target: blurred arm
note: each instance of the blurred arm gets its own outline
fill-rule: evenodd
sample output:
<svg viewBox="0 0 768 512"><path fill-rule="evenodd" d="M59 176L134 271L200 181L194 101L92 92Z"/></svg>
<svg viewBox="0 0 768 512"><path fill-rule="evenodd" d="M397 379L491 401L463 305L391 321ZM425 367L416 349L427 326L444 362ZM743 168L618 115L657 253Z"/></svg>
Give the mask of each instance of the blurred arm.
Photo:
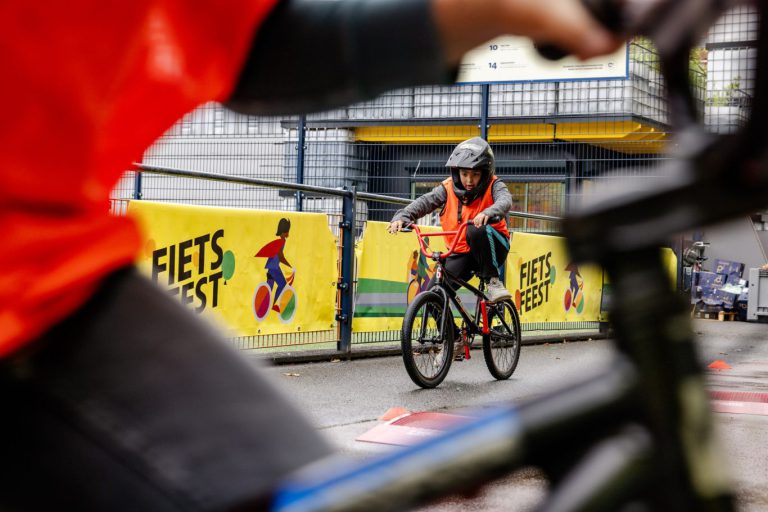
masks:
<svg viewBox="0 0 768 512"><path fill-rule="evenodd" d="M316 111L340 106L371 98L391 89L413 85L449 83L455 79L455 71L444 60L440 46L440 39L432 16L430 0L286 0L281 2L259 31L228 107L241 112L261 114Z"/></svg>
<svg viewBox="0 0 768 512"><path fill-rule="evenodd" d="M540 42L551 43L580 57L588 57L613 50L619 44L589 16L579 0L283 0L267 20L256 37L229 105L233 110L255 114L282 114L324 110L372 98L386 91L400 87L430 84L447 84L454 80L459 62L465 52L499 35L514 34L530 37Z"/></svg>

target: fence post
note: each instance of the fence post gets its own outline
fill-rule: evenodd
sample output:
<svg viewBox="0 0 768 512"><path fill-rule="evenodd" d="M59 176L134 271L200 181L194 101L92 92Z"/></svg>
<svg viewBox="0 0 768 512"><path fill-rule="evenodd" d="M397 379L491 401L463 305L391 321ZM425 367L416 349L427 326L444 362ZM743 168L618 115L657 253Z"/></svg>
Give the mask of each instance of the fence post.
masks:
<svg viewBox="0 0 768 512"><path fill-rule="evenodd" d="M489 104L490 90L490 84L483 84L481 87L481 116L480 123L481 137L487 141L489 128L488 121Z"/></svg>
<svg viewBox="0 0 768 512"><path fill-rule="evenodd" d="M296 181L299 185L304 183L304 168L305 146L306 124L306 116L302 115L299 119L298 126L297 160L296 169ZM300 212L303 211L303 192L299 191L296 191L296 211Z"/></svg>
<svg viewBox="0 0 768 512"><path fill-rule="evenodd" d="M337 286L340 291L340 310L335 317L340 326L340 333L338 345L338 350L347 354L351 354L352 327L354 300L355 241L356 189L353 185L351 189L343 187L351 192L343 196L343 218L339 225L340 229L342 248L341 275Z"/></svg>
<svg viewBox="0 0 768 512"><path fill-rule="evenodd" d="M138 200L142 199L143 192L142 189L142 179L143 173L138 171L134 171L134 184L133 199Z"/></svg>

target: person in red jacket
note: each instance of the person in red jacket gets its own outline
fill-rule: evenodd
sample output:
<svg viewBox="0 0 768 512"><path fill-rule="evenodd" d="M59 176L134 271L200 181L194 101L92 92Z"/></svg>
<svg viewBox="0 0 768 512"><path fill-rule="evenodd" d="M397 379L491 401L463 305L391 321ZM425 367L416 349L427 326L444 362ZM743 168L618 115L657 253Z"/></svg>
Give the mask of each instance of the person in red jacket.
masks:
<svg viewBox="0 0 768 512"><path fill-rule="evenodd" d="M231 0L223 2L167 0L31 2L10 0L0 2L0 48L4 121L0 126L0 349L0 400L4 406L0 434L5 441L0 460L0 510L263 510L276 483L288 473L332 451L312 426L268 380L223 343L220 335L162 292L132 267L142 245L132 219L109 214L109 194L122 174L178 119L203 102L218 101L246 113L290 113L324 109L365 99L395 87L452 82L461 54L496 35L511 32L553 43L584 57L612 50L617 43L592 20L577 0L387 0Z"/></svg>
<svg viewBox="0 0 768 512"><path fill-rule="evenodd" d="M471 222L464 235L456 244L453 254L446 259L445 266L446 270L466 281L475 274L488 282L486 292L492 302L512 298L499 278L501 269L509 251L510 236L507 225L507 215L512 206L512 197L506 186L495 174L495 158L490 145L481 137L475 137L458 144L445 165L450 168L451 175L431 191L397 212L389 226L388 231L395 234L405 226L434 211L439 209L442 228L447 231L457 230L462 223ZM446 237L446 244L450 246L453 242L453 237Z"/></svg>

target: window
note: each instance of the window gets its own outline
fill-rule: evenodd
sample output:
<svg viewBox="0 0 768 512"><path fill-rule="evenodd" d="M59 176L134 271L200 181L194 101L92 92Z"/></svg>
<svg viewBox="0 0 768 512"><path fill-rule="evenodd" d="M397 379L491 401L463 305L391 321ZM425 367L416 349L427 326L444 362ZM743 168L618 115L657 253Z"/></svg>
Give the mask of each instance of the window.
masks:
<svg viewBox="0 0 768 512"><path fill-rule="evenodd" d="M512 211L516 211L556 216L562 216L565 209L565 184L561 182L513 182L508 184L513 201ZM536 231L540 232L557 231L558 227L554 222L520 218L512 216L510 220L510 228L523 231Z"/></svg>

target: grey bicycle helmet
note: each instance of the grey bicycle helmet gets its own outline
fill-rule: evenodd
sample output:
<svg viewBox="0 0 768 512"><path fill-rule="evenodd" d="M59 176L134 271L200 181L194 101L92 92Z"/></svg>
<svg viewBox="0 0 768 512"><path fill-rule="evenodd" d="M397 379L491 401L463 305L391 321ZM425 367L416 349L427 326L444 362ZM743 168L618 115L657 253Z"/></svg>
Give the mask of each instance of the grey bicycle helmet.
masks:
<svg viewBox="0 0 768 512"><path fill-rule="evenodd" d="M446 167L450 167L453 184L453 191L464 204L471 202L484 194L495 172L495 160L493 152L487 141L480 137L474 137L457 145L446 163ZM479 185L470 191L466 190L462 184L459 175L460 169L480 170L483 174Z"/></svg>

